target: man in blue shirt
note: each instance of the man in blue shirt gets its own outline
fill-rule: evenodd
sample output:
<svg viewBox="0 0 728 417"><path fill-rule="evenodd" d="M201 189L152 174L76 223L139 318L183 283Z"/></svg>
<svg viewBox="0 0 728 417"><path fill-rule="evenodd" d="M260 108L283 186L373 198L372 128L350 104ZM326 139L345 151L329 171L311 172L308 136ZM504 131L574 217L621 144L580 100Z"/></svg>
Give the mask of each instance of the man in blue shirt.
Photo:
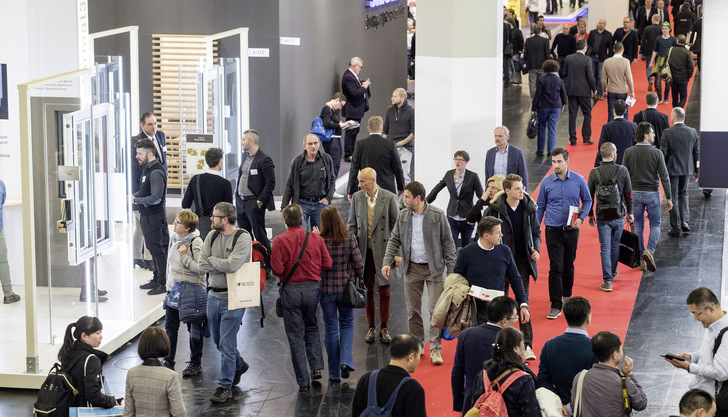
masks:
<svg viewBox="0 0 728 417"><path fill-rule="evenodd" d="M6 190L4 182L0 179L0 283L1 283L4 296L3 303L8 304L16 302L20 300L20 296L13 292L11 284L6 242L3 230L3 208L6 198Z"/></svg>
<svg viewBox="0 0 728 417"><path fill-rule="evenodd" d="M537 201L537 217L545 226L545 236L550 263L549 276L549 294L551 305L551 309L547 316L548 319L555 319L560 315L564 300L571 296L574 278L574 264L580 228L592 205L592 199L586 182L582 176L568 169L568 151L562 148L555 148L552 152L552 166L555 172L543 179Z"/></svg>

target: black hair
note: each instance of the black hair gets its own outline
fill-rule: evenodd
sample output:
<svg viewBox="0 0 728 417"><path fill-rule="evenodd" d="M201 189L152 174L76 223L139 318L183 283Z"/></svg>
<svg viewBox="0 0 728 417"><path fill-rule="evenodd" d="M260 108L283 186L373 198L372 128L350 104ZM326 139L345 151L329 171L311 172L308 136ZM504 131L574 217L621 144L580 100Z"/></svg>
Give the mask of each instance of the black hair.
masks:
<svg viewBox="0 0 728 417"><path fill-rule="evenodd" d="M690 415L696 411L696 410L703 409L707 412L712 408L714 401L711 395L702 389L691 389L683 395L679 403L679 411L681 415Z"/></svg>
<svg viewBox="0 0 728 417"><path fill-rule="evenodd" d="M209 168L215 168L223 158L223 153L222 149L213 147L208 149L205 154L205 160Z"/></svg>
<svg viewBox="0 0 728 417"><path fill-rule="evenodd" d="M408 191L412 194L413 198L420 196L422 201L425 201L426 193L424 185L417 181L413 181L405 186L404 190Z"/></svg>
<svg viewBox="0 0 728 417"><path fill-rule="evenodd" d="M420 354L421 343L419 338L412 334L407 333L395 335L392 339L389 350L391 359L403 359L413 353Z"/></svg>
<svg viewBox="0 0 728 417"><path fill-rule="evenodd" d="M590 303L586 298L578 296L572 296L564 303L563 310L564 316L568 325L574 327L583 325L586 321L588 316L591 312L591 307Z"/></svg>
<svg viewBox="0 0 728 417"><path fill-rule="evenodd" d="M711 304L718 306L720 306L719 300L713 292L709 289L705 287L699 287L692 291L687 297L686 304L690 305L694 305L699 308L703 308Z"/></svg>
<svg viewBox="0 0 728 417"><path fill-rule="evenodd" d="M77 343L81 341L82 334L90 335L103 329L103 326L101 322L97 317L83 316L75 322L68 325L65 332L63 344L58 354L58 359L63 367L67 366L71 357L73 349L74 349ZM75 331L71 330L75 327Z"/></svg>
<svg viewBox="0 0 728 417"><path fill-rule="evenodd" d="M488 322L496 323L505 318L512 317L515 311L517 315L518 306L515 300L507 296L500 296L492 299L486 311Z"/></svg>
<svg viewBox="0 0 728 417"><path fill-rule="evenodd" d="M144 149L148 151L153 153L156 149L154 143L151 139L146 138L144 139L138 140L134 145L136 149Z"/></svg>
<svg viewBox="0 0 728 417"><path fill-rule="evenodd" d="M614 102L613 107L614 113L618 116L624 116L626 112L627 108L626 102L622 99L618 99Z"/></svg>
<svg viewBox="0 0 728 417"><path fill-rule="evenodd" d="M159 327L149 327L141 333L138 348L138 353L141 359L144 360L154 358L159 358L169 356L171 344L166 332Z"/></svg>
<svg viewBox="0 0 728 417"><path fill-rule="evenodd" d="M493 350L492 361L502 362L522 370L524 370L525 366L522 358L514 349L519 346L524 340L523 335L520 331L513 327L508 327L499 331L496 337L496 340L493 346ZM485 365L491 361L486 361L484 365Z"/></svg>
<svg viewBox="0 0 728 417"><path fill-rule="evenodd" d="M640 122L637 127L636 131L635 132L635 141L639 143L640 142L644 142L646 139L646 135L648 135L653 128L650 122Z"/></svg>
<svg viewBox="0 0 728 417"><path fill-rule="evenodd" d="M504 222L499 219L492 216L485 216L478 222L477 227L477 236L482 237L484 233L492 234L495 226L500 225Z"/></svg>
<svg viewBox="0 0 728 417"><path fill-rule="evenodd" d="M563 148L555 148L551 153L552 157L558 155L562 155L565 161L568 161L569 157L569 151Z"/></svg>
<svg viewBox="0 0 728 417"><path fill-rule="evenodd" d="M599 362L605 362L611 357L613 353L619 351L622 344L618 335L612 332L606 331L600 331L591 339L591 347L594 354L597 358Z"/></svg>

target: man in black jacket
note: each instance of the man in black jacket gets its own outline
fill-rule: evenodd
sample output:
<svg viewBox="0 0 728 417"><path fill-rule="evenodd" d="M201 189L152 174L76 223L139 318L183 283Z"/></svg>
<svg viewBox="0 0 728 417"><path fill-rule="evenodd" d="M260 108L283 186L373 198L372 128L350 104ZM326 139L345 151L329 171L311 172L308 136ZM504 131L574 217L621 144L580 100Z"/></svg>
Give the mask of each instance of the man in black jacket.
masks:
<svg viewBox="0 0 728 417"><path fill-rule="evenodd" d="M347 121L351 120L360 123L365 113L369 108L369 101L371 94L369 87L371 83L369 77L364 81L359 80L359 74L363 66L362 58L354 57L350 60L349 67L343 74L341 84L343 93L346 98L346 102L342 110L342 116L346 117ZM346 130L345 139L344 155L347 162L351 162L351 157L353 153L357 135L359 131L359 126L357 126Z"/></svg>
<svg viewBox="0 0 728 417"><path fill-rule="evenodd" d="M259 148L259 133L253 129L245 130L241 143L243 148L242 162L239 172L235 194L236 200L238 226L248 231L259 241L264 245L270 255L271 247L265 227L265 211L275 211L274 199L272 194L276 184L275 167L272 159Z"/></svg>
<svg viewBox="0 0 728 417"><path fill-rule="evenodd" d="M652 72L649 66L651 61L651 57L653 52L656 38L661 35L661 27L659 23L660 19L658 15L653 14L651 20L652 24L648 25L644 29L640 31L640 54L642 59L646 61L646 74L648 82L648 91L652 91L654 77L651 72Z"/></svg>
<svg viewBox="0 0 728 417"><path fill-rule="evenodd" d="M140 288L149 290L147 294L154 295L166 293L166 280L167 252L169 244L169 234L166 216L166 191L167 177L162 165L155 155L155 146L151 139L141 139L135 143L137 163L143 167L140 190L130 196L131 202L139 207L141 227L145 242L151 254L155 267L152 280L146 284L141 285Z"/></svg>
<svg viewBox="0 0 728 417"><path fill-rule="evenodd" d="M602 65L607 58L612 55L612 46L614 42L612 35L612 33L605 29L606 27L606 19L599 19L596 28L590 32L587 39L587 43L592 49L591 59L596 82L597 92L597 97L599 100L603 99L603 95L601 79Z"/></svg>
<svg viewBox="0 0 728 417"><path fill-rule="evenodd" d="M560 67L559 76L564 77L563 73L565 57L576 52L576 41L575 37L569 34L569 26L563 24L562 29L562 33L556 35L550 50L551 56L557 59ZM556 51L556 54L553 52Z"/></svg>
<svg viewBox="0 0 728 417"><path fill-rule="evenodd" d="M616 42L621 42L624 48L623 56L629 60L630 64L637 59L639 50L639 39L636 32L631 25L631 19L627 16L623 18L623 27L616 29L613 37Z"/></svg>
<svg viewBox="0 0 728 417"><path fill-rule="evenodd" d="M597 154L595 161L595 167L599 166L603 154L601 150L604 143L610 142L616 146L616 155L615 159L617 164L621 164L624 152L628 148L634 145L635 141L635 133L638 126L633 122L631 122L624 117L626 112L627 106L624 100L619 99L615 101L613 113L614 119L603 126L600 137L599 146L600 151Z"/></svg>
<svg viewBox="0 0 728 417"><path fill-rule="evenodd" d="M638 124L641 122L647 122L651 124L655 135L654 142L654 146L659 149L659 143L663 130L670 127L669 116L659 111L656 108L659 102L659 98L656 93L651 92L646 95L645 100L648 108L635 114L632 121ZM637 141L640 141L640 138L636 138Z"/></svg>
<svg viewBox="0 0 728 417"><path fill-rule="evenodd" d="M687 100L687 88L689 80L692 76L694 71L694 62L692 54L685 46L686 40L686 36L681 34L677 38L678 46L671 49L672 53L669 56L669 64L672 75L672 101L673 107L677 107L684 108Z"/></svg>
<svg viewBox="0 0 728 417"><path fill-rule="evenodd" d="M221 175L222 167L222 160L224 155L222 149L216 148L209 148L205 154L205 160L208 166L208 170L204 173L193 176L188 185L181 203L182 207L189 210L195 202L195 213L198 215L199 221L197 228L200 232L200 238L204 240L206 236L211 230L211 217L214 206L219 202L223 201L232 203L232 188L230 182Z"/></svg>
<svg viewBox="0 0 728 417"><path fill-rule="evenodd" d="M566 77L566 89L569 106L569 138L571 145L576 145L577 140L576 135L576 118L579 107L581 109L584 119L582 126L582 139L585 144L594 144L591 140L591 112L592 106L591 97L596 91L595 79L590 58L585 55L587 48L587 42L582 39L576 43L577 52L566 57L564 68L564 77Z"/></svg>
<svg viewBox="0 0 728 417"><path fill-rule="evenodd" d="M387 110L385 115L382 133L383 137L389 139L395 143L401 162L404 180L405 185L412 181L414 150L414 135L415 123L414 108L407 103L407 91L403 88L398 88L393 91L391 99L392 104Z"/></svg>
<svg viewBox="0 0 728 417"><path fill-rule="evenodd" d="M353 153L352 164L349 172L348 193L349 202L357 189L358 184L357 177L360 170L368 167L374 169L377 173L377 185L395 194L402 195L405 186L400 158L394 142L382 136L383 122L381 116L371 116L368 121L367 126L370 136L357 142Z"/></svg>
<svg viewBox="0 0 728 417"><path fill-rule="evenodd" d="M645 0L644 5L639 8L636 15L635 22L635 28L639 33L640 36L642 36L644 28L651 24L651 18L654 13L656 9L653 3L653 0Z"/></svg>
<svg viewBox="0 0 728 417"><path fill-rule="evenodd" d="M526 40L524 50L524 55L529 73L529 91L532 102L535 95L536 89L536 84L539 78L544 75L542 68L543 63L549 58L549 41L540 35L543 30L543 25L535 24L533 31L533 35Z"/></svg>

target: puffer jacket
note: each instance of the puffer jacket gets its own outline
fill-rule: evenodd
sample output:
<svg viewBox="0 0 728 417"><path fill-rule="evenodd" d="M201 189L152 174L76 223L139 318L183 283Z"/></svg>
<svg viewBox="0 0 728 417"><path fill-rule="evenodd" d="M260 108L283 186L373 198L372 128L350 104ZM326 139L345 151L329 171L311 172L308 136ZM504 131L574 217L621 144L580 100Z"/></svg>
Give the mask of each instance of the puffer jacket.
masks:
<svg viewBox="0 0 728 417"><path fill-rule="evenodd" d="M167 275L166 287L167 291L171 291L175 283L185 281L196 284L200 281L204 287L206 281L204 275L200 273L198 262L202 253L203 240L199 238L200 234L198 230L196 230L181 238L175 233L171 234L168 252ZM178 248L183 245L190 245L184 257L179 256Z"/></svg>
<svg viewBox="0 0 728 417"><path fill-rule="evenodd" d="M456 337L461 331L470 326L476 321L477 312L473 298L468 300L467 295L470 288L469 284L466 278L462 275L453 273L448 276L445 282L444 289L433 310L431 325L441 329L444 327L449 334Z"/></svg>

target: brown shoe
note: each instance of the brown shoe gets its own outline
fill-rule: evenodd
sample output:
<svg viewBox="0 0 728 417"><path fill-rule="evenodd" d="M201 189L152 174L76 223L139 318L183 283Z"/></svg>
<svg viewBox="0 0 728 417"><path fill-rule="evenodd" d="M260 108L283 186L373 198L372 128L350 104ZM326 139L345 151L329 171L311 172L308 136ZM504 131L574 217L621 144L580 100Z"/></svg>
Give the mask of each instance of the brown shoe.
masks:
<svg viewBox="0 0 728 417"><path fill-rule="evenodd" d="M653 91L653 82L651 81L649 82L648 83L648 90L649 92Z"/></svg>
<svg viewBox="0 0 728 417"><path fill-rule="evenodd" d="M376 329L374 328L369 328L369 329L365 338L365 342L368 343L372 343L375 341L376 337Z"/></svg>
<svg viewBox="0 0 728 417"><path fill-rule="evenodd" d="M392 339L389 333L387 328L382 328L379 333L379 337L382 343L386 343L386 344L390 343Z"/></svg>

